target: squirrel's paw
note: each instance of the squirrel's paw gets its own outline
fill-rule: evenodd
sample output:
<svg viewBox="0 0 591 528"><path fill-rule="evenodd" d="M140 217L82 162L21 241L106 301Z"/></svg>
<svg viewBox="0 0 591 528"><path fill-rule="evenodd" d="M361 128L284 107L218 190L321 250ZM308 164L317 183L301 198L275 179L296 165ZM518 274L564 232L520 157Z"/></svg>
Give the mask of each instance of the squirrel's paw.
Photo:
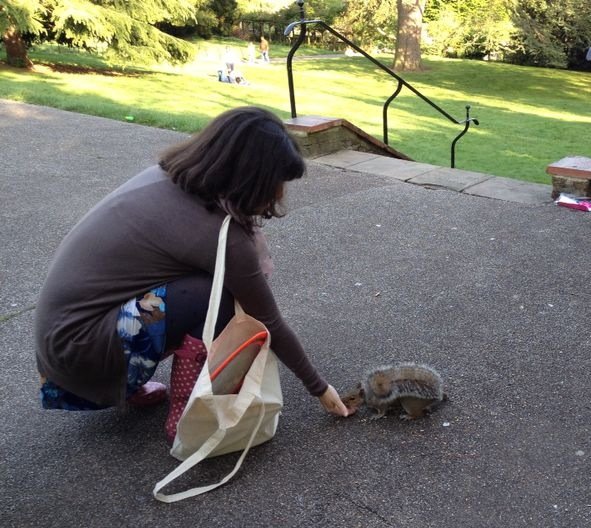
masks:
<svg viewBox="0 0 591 528"><path fill-rule="evenodd" d="M371 415L369 419L373 421L376 420L383 418L386 414L385 411L380 411L375 414Z"/></svg>

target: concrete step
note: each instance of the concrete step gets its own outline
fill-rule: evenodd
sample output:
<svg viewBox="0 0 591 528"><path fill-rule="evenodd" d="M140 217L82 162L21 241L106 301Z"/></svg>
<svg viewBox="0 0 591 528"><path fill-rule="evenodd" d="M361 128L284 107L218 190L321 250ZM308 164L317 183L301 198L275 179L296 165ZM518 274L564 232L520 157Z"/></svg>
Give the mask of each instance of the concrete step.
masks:
<svg viewBox="0 0 591 528"><path fill-rule="evenodd" d="M372 153L349 150L342 150L334 153L314 158L312 161L331 166L366 173L392 177L405 182L433 189L444 189L481 197L491 198L511 202L537 205L552 204L552 186L528 182L476 172L442 167L434 165L399 159L379 155Z"/></svg>

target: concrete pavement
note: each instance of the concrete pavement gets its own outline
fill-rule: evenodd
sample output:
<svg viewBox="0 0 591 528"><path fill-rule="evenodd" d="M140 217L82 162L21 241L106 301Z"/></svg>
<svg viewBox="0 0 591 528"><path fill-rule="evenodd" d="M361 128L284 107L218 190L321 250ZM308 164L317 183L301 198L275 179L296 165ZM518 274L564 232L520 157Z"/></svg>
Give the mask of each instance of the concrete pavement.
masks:
<svg viewBox="0 0 591 528"><path fill-rule="evenodd" d="M591 214L560 208L544 202L509 201L466 192L495 179L488 178L455 191L428 188L430 168L407 178L414 168L360 171L367 159L351 167L310 161L308 175L288 188L288 215L265 226L277 268L272 283L279 305L318 368L338 390L348 389L371 367L396 360L424 361L441 370L451 402L427 419L406 423L393 416L370 422L365 413L343 420L327 416L288 371L282 370L285 407L275 439L249 453L239 474L227 485L207 495L171 505L156 502L151 495L153 485L177 465L164 443L163 425L167 409L71 413L39 409L31 324L36 296L55 248L72 224L106 193L155 160L160 150L186 136L179 133L0 100L1 175L0 180L0 340L0 418L0 520L6 528L136 526L215 527L474 528L489 527L582 528L591 525L591 341L589 329L589 241ZM210 480L233 467L234 455L213 459L186 475L170 492ZM166 382L169 366L165 364L156 377ZM460 188L465 174L451 177ZM424 178L421 184L406 183L409 178Z"/></svg>

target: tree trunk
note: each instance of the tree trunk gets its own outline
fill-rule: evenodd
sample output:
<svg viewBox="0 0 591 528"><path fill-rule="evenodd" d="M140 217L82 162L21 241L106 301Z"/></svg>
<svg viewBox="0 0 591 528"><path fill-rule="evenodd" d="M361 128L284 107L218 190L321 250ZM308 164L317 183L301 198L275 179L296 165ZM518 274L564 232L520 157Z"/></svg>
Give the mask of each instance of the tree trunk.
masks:
<svg viewBox="0 0 591 528"><path fill-rule="evenodd" d="M396 48L393 68L397 71L416 71L421 69L421 52L420 48L423 14L427 0L397 0L397 8L398 20L397 25Z"/></svg>
<svg viewBox="0 0 591 528"><path fill-rule="evenodd" d="M6 51L7 63L11 66L30 69L34 66L28 56L27 47L19 31L13 27L8 27L2 36L2 38Z"/></svg>

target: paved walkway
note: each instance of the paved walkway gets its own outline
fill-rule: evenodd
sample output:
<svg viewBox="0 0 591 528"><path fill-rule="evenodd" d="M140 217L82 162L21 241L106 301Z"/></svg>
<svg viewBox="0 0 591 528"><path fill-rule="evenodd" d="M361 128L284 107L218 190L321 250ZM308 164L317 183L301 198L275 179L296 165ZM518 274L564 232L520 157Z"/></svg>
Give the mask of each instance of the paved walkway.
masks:
<svg viewBox="0 0 591 528"><path fill-rule="evenodd" d="M464 192L434 191L402 181L394 174L359 172L360 164L346 169L311 161L306 178L288 185L288 215L265 226L277 268L271 284L284 315L299 336L314 363L339 390L349 389L367 369L400 359L430 363L441 371L451 402L427 419L406 423L393 416L371 422L365 413L343 420L327 416L290 373L281 368L285 405L276 438L250 452L240 472L229 484L205 496L166 506L151 497L152 486L178 464L168 453L163 430L167 407L123 413L113 409L91 413L43 412L38 406L32 325L34 304L52 255L66 232L102 196L157 159L157 152L187 136L169 131L0 100L0 241L0 451L0 523L3 528L187 527L230 528L585 528L591 525L591 339L589 329L589 241L591 214L556 207L486 198ZM170 491L210 481L232 467L235 455L213 459L191 473ZM168 380L169 364L157 371L158 380Z"/></svg>

